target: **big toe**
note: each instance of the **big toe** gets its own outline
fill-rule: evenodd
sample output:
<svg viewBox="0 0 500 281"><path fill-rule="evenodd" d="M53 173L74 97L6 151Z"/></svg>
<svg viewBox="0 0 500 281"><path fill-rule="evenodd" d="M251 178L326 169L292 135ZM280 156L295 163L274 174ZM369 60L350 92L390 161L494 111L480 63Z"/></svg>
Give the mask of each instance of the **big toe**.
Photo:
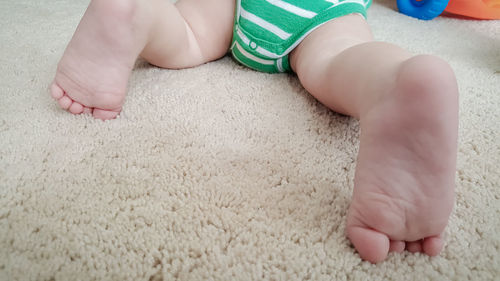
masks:
<svg viewBox="0 0 500 281"><path fill-rule="evenodd" d="M352 226L347 228L347 234L349 238L355 247L362 259L366 260L373 263L377 263L384 260L387 256L390 248L390 243L389 239L386 235L375 230L363 227L356 226Z"/></svg>

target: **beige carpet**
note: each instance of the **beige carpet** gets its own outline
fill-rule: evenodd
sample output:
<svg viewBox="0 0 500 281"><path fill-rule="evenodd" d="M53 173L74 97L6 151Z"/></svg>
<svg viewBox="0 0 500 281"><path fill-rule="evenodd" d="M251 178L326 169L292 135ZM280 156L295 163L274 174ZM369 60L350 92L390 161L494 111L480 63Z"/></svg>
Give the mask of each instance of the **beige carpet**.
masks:
<svg viewBox="0 0 500 281"><path fill-rule="evenodd" d="M417 254L391 254L387 261L375 266L362 261L344 236L345 218L352 189L359 130L357 121L331 112L308 95L292 75L268 75L241 67L228 58L193 69L178 71L161 70L139 62L130 82L130 89L121 118L107 122L97 121L88 116L73 116L57 108L48 95L47 88L63 50L86 7L87 1L62 0L52 1L0 1L0 280L394 280L500 280L500 22L456 19L441 17L428 22L418 21L395 12L395 1L377 1L369 11L369 20L378 39L397 43L415 52L436 54L449 61L457 73L461 95L456 207L450 221L446 248L439 257L431 258Z"/></svg>

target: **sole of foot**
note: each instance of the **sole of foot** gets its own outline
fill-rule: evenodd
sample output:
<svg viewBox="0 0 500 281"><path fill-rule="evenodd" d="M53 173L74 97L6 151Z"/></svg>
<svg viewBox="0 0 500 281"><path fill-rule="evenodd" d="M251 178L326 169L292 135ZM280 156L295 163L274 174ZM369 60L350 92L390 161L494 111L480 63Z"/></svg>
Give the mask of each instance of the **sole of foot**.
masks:
<svg viewBox="0 0 500 281"><path fill-rule="evenodd" d="M390 252L401 252L406 249L410 252L421 252L431 256L439 255L445 243L442 236L454 204L454 180L456 165L457 133L458 129L458 92L455 78L452 70L446 63L432 56L416 56L402 63L394 90L372 107L360 117L361 132L359 153L355 177L353 197L348 214L346 233L362 258L373 263L383 261Z"/></svg>

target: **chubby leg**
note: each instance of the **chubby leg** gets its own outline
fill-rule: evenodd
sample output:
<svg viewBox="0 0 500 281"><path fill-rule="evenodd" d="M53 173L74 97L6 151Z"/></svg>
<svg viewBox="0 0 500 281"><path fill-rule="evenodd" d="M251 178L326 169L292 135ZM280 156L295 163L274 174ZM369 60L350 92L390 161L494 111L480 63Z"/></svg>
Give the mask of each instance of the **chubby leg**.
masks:
<svg viewBox="0 0 500 281"><path fill-rule="evenodd" d="M423 252L432 256L439 254L443 246L442 234L447 224L454 202L454 179L456 163L458 120L458 92L455 77L450 67L440 59L430 56L414 56L394 45L373 41L368 27L363 18L357 15L349 15L327 23L309 35L291 54L291 64L304 87L321 102L332 109L359 118L361 130L360 146L355 176L353 197L348 213L346 233L362 258L371 262L384 261L389 251Z"/></svg>
<svg viewBox="0 0 500 281"><path fill-rule="evenodd" d="M232 34L232 27L234 8L234 0L206 0L202 1L192 0L182 0L174 5L168 0L153 0L149 1L133 0L92 0L65 52L60 62L50 90L52 96L62 108L74 114L93 112L94 118L105 119L115 118L121 110L125 98L128 80L136 59L140 55L153 64L167 68L182 68L195 66L222 57L228 50Z"/></svg>

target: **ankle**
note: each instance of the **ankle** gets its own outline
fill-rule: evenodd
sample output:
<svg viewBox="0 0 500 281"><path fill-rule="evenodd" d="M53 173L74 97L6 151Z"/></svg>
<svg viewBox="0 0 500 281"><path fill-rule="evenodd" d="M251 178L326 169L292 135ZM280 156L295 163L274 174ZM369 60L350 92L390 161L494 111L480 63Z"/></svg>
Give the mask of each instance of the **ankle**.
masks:
<svg viewBox="0 0 500 281"><path fill-rule="evenodd" d="M123 51L127 53L131 51L135 56L134 61L147 43L149 39L150 30L153 25L152 10L152 6L148 1L126 0L92 0L88 8L87 12L92 19L91 24L93 30L98 30L101 35L100 39L115 46L115 52L119 52ZM117 48L117 43L122 46L126 49Z"/></svg>

